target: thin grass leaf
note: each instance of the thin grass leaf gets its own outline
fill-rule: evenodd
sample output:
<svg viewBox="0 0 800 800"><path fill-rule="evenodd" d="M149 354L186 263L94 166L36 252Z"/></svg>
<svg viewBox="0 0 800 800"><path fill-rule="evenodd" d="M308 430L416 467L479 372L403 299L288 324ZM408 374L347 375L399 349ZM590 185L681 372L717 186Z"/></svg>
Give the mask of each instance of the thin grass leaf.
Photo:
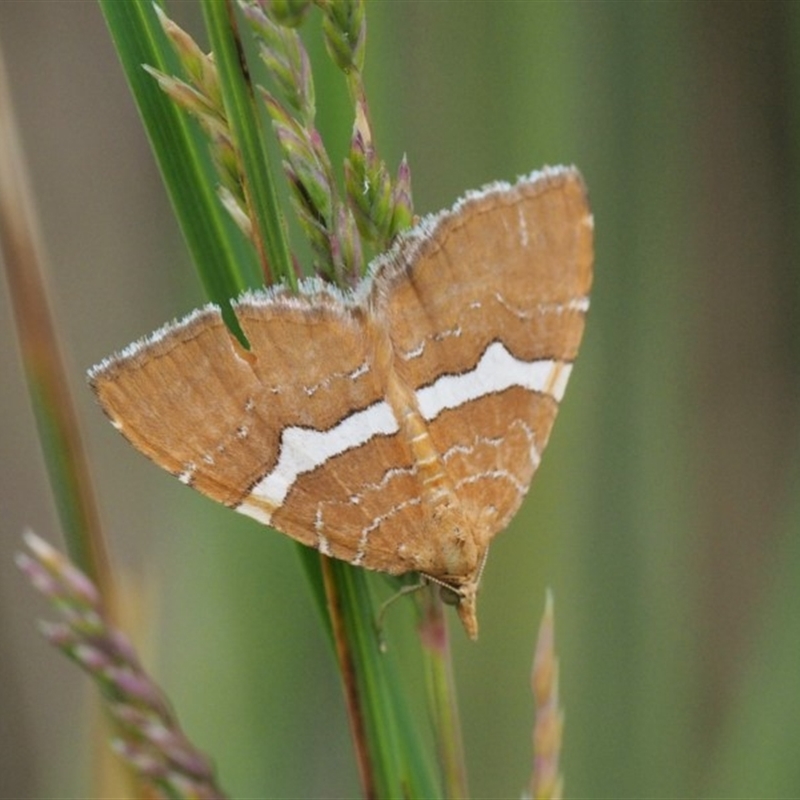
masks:
<svg viewBox="0 0 800 800"><path fill-rule="evenodd" d="M108 548L101 526L80 429L59 344L60 339L50 309L43 263L44 259L35 212L30 194L24 159L7 84L4 64L0 58L0 243L22 360L49 479L59 517L71 556L98 585L109 603L113 603Z"/></svg>
<svg viewBox="0 0 800 800"><path fill-rule="evenodd" d="M454 678L449 634L443 606L436 586L430 586L422 594L423 617L420 626L420 636L428 696L428 705L432 709L445 797L453 800L469 797L466 767Z"/></svg>
<svg viewBox="0 0 800 800"><path fill-rule="evenodd" d="M430 761L422 747L423 738L417 730L420 720L412 719L403 692L404 681L391 649L384 651L376 628L376 604L370 589L368 574L343 562L330 560L329 565L339 604L344 637L354 672L354 689L366 736L366 746L368 750L370 786L374 793L365 790L365 796L434 798L442 795Z"/></svg>
<svg viewBox="0 0 800 800"><path fill-rule="evenodd" d="M233 3L229 0L203 0L202 5L204 17L219 73L221 92L233 136L241 158L241 165L244 175L244 187L254 227L253 235L267 285L281 280L296 289L297 282L286 236L285 225L280 213L257 110L253 88L249 81L249 72L246 66L234 15Z"/></svg>
<svg viewBox="0 0 800 800"><path fill-rule="evenodd" d="M230 308L229 301L245 289L259 287L264 281L250 247L240 235L217 197L215 172L211 164L206 143L196 125L177 108L142 66L147 64L165 74L174 74L177 67L176 58L150 0L99 0L101 7L141 115L175 212L207 295L221 308L228 327L244 342L240 327Z"/></svg>

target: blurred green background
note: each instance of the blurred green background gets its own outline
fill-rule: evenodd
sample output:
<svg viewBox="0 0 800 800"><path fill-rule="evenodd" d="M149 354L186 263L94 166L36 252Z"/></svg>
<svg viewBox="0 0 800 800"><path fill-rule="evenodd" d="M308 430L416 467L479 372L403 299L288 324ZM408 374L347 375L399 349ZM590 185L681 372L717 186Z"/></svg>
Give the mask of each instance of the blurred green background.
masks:
<svg viewBox="0 0 800 800"><path fill-rule="evenodd" d="M597 233L596 280L585 343L547 453L524 510L494 545L482 588L480 642L472 645L454 625L455 657L472 793L481 798L518 797L529 775L532 706L527 678L546 586L553 586L566 722L564 767L568 797L800 797L800 452L798 434L800 131L800 5L792 3L374 1L368 4L367 78L379 148L392 164L408 153L419 213L450 205L465 189L555 163L578 164L590 188ZM224 786L236 797L353 797L358 789L337 675L292 544L188 491L125 445L94 404L81 375L96 360L203 302L100 14L94 2L0 2L0 33L50 258L51 290L116 562L140 611L137 640L151 669L168 690L187 731L216 759ZM58 543L58 528L20 367L8 302L0 301L0 737L0 797L82 796L88 788L92 725L88 681L38 638L33 620L50 614L10 563L24 525ZM351 123L337 116L341 76L317 76L321 123L338 125L344 143ZM194 3L177 3L174 16L199 35ZM419 682L409 659L409 684Z"/></svg>

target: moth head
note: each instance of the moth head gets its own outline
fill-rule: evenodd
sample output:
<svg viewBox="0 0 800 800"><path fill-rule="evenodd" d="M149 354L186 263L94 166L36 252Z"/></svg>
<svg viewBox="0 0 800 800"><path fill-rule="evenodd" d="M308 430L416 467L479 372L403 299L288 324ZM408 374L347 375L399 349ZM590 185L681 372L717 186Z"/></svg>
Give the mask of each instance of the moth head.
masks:
<svg viewBox="0 0 800 800"><path fill-rule="evenodd" d="M472 640L476 640L478 636L478 625L476 605L478 586L477 582L471 581L459 587L458 596L457 612L467 634Z"/></svg>
<svg viewBox="0 0 800 800"><path fill-rule="evenodd" d="M478 626L476 608L477 591L478 587L476 582L472 581L459 585L449 583L429 575L424 575L425 579L437 585L440 599L444 604L456 607L456 610L468 636L473 640L477 640Z"/></svg>
<svg viewBox="0 0 800 800"><path fill-rule="evenodd" d="M444 604L456 607L457 612L467 634L471 639L476 640L478 633L477 608L477 595L482 574L488 553L488 547L482 555L478 568L474 574L458 582L426 575L425 578L438 585L440 598Z"/></svg>

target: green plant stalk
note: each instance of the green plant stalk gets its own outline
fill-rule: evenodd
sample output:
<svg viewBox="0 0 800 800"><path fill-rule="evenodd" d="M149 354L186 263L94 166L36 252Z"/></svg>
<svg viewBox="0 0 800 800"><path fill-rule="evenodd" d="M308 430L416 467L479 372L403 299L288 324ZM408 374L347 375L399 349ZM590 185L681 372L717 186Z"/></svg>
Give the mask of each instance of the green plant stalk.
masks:
<svg viewBox="0 0 800 800"><path fill-rule="evenodd" d="M452 655L445 611L438 595L438 587L431 586L422 590L423 617L420 629L428 702L433 714L445 797L455 800L469 797L467 775L452 663Z"/></svg>
<svg viewBox="0 0 800 800"><path fill-rule="evenodd" d="M207 144L195 122L187 117L162 91L154 78L141 66L147 64L169 74L177 70L177 59L149 0L98 0L138 107L175 213L207 295L221 308L226 324L244 342L243 333L230 307L230 300L247 288L255 288L263 284L263 278L252 251L219 201L215 190L216 175L209 156Z"/></svg>
<svg viewBox="0 0 800 800"><path fill-rule="evenodd" d="M254 237L266 282L271 284L282 280L295 290L297 282L288 245L284 221L281 217L259 119L255 96L238 36L232 0L202 0L203 13L219 73L220 87L229 122L241 156L245 190L254 226Z"/></svg>
<svg viewBox="0 0 800 800"><path fill-rule="evenodd" d="M108 549L102 530L76 414L59 345L59 337L49 308L40 239L26 174L3 62L0 58L0 241L23 364L49 478L70 557L97 585L111 613L115 611Z"/></svg>
<svg viewBox="0 0 800 800"><path fill-rule="evenodd" d="M350 645L350 639L345 628L341 605L342 601L331 560L323 556L320 561L330 620L332 637L342 679L347 711L363 795L366 798L375 798L379 796L375 782L375 769L367 735L364 711L354 655Z"/></svg>
<svg viewBox="0 0 800 800"><path fill-rule="evenodd" d="M344 646L353 669L352 691L356 693L353 698L348 697L348 703L355 703L363 720L372 784L377 797L419 797L432 798L441 796L440 789L417 732L418 720L411 719L402 690L403 682L391 648L384 650L376 626L376 606L370 590L370 576L366 571L332 559L329 563L340 608L343 642L337 641L337 654Z"/></svg>

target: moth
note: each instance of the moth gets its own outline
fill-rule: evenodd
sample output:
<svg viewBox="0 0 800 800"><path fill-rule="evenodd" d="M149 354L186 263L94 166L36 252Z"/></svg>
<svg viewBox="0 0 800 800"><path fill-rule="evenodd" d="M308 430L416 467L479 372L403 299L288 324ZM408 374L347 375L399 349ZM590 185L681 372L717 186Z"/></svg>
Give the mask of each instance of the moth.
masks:
<svg viewBox="0 0 800 800"><path fill-rule="evenodd" d="M333 558L394 575L417 573L436 583L455 604L468 636L477 638L476 597L489 546L518 510L545 449L583 334L592 280L593 224L584 183L574 167L540 170L511 184L498 182L467 194L450 209L425 217L371 264L366 277L351 291L342 291L314 278L303 281L297 294L279 286L244 294L233 307L250 347L245 350L228 330L217 307L209 305L133 344L89 370L89 381L111 423L139 450L188 486Z"/></svg>

